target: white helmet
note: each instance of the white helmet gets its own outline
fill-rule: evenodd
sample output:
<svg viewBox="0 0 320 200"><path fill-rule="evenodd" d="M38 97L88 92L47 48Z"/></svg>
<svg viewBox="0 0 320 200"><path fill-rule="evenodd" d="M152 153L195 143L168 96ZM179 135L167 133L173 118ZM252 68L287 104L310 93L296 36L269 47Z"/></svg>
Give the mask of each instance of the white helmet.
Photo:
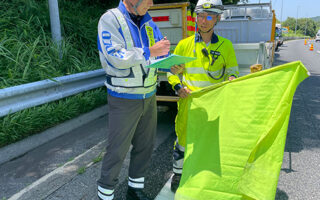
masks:
<svg viewBox="0 0 320 200"><path fill-rule="evenodd" d="M222 0L199 0L196 6L195 11L196 13L207 12L220 15L221 14L223 13L224 9L224 7L221 1Z"/></svg>

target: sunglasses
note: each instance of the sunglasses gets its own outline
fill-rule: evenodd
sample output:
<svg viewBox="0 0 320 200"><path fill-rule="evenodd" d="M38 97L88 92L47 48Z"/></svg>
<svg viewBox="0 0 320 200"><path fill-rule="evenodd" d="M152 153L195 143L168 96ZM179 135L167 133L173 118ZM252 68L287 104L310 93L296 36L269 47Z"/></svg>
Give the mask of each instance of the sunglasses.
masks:
<svg viewBox="0 0 320 200"><path fill-rule="evenodd" d="M197 15L197 18L200 19L207 19L205 20L209 21L213 20L213 16L207 15L208 16L202 15Z"/></svg>

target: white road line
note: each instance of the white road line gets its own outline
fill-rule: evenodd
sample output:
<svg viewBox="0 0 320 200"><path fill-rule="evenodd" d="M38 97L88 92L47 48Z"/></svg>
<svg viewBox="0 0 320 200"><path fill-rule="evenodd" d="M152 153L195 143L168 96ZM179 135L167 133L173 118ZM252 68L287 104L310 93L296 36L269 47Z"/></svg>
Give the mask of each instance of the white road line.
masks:
<svg viewBox="0 0 320 200"><path fill-rule="evenodd" d="M171 181L173 174L172 175L165 185L164 186L160 192L155 199L156 200L174 200L174 194L171 190L170 188L171 184Z"/></svg>

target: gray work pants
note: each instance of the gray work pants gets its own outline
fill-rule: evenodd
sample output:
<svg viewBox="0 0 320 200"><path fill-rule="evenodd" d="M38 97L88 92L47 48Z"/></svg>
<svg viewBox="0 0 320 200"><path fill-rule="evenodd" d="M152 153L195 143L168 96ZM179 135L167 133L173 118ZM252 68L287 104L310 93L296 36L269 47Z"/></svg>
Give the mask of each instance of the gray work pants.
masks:
<svg viewBox="0 0 320 200"><path fill-rule="evenodd" d="M101 176L98 181L98 185L107 189L113 189L118 182L118 178L123 162L131 144L132 146L129 169L129 177L134 178L139 178L144 177L147 166L152 154L157 124L157 112L156 99L155 95L147 99L135 99L135 100L119 98L108 95L108 114L109 123L108 141L106 149L106 153L104 157L101 172Z"/></svg>

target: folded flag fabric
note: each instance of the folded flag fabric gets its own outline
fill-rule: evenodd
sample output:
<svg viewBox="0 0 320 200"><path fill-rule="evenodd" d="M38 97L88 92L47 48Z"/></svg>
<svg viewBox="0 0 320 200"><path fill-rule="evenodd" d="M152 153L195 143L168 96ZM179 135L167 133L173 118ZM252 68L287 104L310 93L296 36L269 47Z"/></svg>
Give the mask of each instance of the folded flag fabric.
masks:
<svg viewBox="0 0 320 200"><path fill-rule="evenodd" d="M275 198L276 190L283 158L285 143L293 96L298 85L309 76L309 72L300 61L297 61L252 74L230 81L211 86L192 93L185 104L178 109L184 109L187 133L185 158L181 182L175 196L175 200L238 200L243 199L270 200Z"/></svg>

